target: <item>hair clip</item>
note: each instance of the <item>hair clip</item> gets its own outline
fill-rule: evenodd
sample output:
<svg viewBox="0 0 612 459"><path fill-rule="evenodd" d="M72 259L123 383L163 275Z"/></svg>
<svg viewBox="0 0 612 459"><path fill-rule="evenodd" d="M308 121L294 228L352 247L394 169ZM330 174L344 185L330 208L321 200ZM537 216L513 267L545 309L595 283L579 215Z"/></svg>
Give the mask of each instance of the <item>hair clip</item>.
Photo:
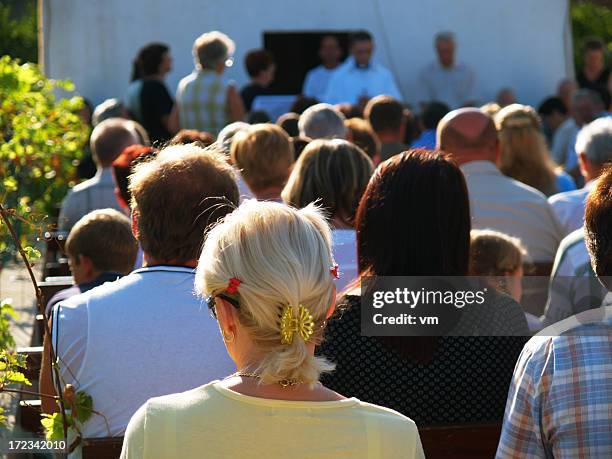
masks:
<svg viewBox="0 0 612 459"><path fill-rule="evenodd" d="M340 277L338 270L339 268L338 264L334 264L330 269L330 272L332 276L336 279L339 279Z"/></svg>
<svg viewBox="0 0 612 459"><path fill-rule="evenodd" d="M239 285L242 284L240 280L234 277L231 277L229 281L228 285L226 289L226 293L233 294L237 293Z"/></svg>
<svg viewBox="0 0 612 459"><path fill-rule="evenodd" d="M314 332L314 319L310 312L303 305L299 305L297 318L293 317L293 309L289 304L283 308L280 320L281 344L291 344L295 333L299 334L306 343Z"/></svg>

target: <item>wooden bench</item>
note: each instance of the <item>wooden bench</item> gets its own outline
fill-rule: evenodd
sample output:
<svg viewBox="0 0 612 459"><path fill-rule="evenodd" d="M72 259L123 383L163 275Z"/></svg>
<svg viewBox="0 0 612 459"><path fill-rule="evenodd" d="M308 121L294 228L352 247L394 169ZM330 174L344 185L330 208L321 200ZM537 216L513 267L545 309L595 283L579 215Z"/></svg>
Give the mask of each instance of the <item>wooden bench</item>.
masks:
<svg viewBox="0 0 612 459"><path fill-rule="evenodd" d="M114 459L120 457L123 441L123 437L106 437L104 438L88 438L82 439L82 459Z"/></svg>
<svg viewBox="0 0 612 459"><path fill-rule="evenodd" d="M436 459L450 458L457 459L490 459L495 457L501 431L501 423L492 423L488 424L460 425L418 428L426 459Z"/></svg>

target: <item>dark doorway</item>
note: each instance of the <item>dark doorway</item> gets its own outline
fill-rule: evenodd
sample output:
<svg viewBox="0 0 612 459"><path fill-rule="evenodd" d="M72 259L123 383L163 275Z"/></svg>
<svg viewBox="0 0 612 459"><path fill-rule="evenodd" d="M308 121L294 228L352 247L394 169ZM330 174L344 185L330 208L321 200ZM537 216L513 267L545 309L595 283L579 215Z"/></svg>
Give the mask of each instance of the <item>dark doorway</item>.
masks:
<svg viewBox="0 0 612 459"><path fill-rule="evenodd" d="M300 94L305 76L308 71L320 64L318 52L321 39L328 34L336 36L343 51L343 60L348 52L349 37L352 31L314 31L312 32L264 32L264 48L273 54L277 67L275 79L271 86L271 90L276 94Z"/></svg>

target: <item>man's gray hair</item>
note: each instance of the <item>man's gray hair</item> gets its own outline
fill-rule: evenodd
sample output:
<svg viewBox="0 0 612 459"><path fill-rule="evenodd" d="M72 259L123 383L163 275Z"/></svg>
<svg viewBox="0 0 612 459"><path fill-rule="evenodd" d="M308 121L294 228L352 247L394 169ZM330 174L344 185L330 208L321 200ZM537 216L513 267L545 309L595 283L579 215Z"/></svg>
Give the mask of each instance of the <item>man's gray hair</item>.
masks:
<svg viewBox="0 0 612 459"><path fill-rule="evenodd" d="M231 147L234 136L238 133L249 128L250 124L241 121L237 121L227 125L220 131L218 135L215 143L218 148L222 152L227 156L230 156Z"/></svg>
<svg viewBox="0 0 612 459"><path fill-rule="evenodd" d="M300 117L298 123L298 128L301 136L313 139L331 139L335 138L346 139L347 133L347 129L344 123L345 119L344 115L331 105L322 103L309 107Z"/></svg>
<svg viewBox="0 0 612 459"><path fill-rule="evenodd" d="M213 31L200 35L195 41L193 47L193 54L196 67L200 69L208 69L213 70L219 63L224 62L233 55L235 48L234 41L220 31Z"/></svg>
<svg viewBox="0 0 612 459"><path fill-rule="evenodd" d="M112 118L125 118L127 114L124 105L122 101L116 98L107 99L96 107L92 115L92 124L94 127L106 120Z"/></svg>
<svg viewBox="0 0 612 459"><path fill-rule="evenodd" d="M450 42L455 43L455 36L453 32L449 31L441 31L435 35L434 42L435 45L437 46L439 42Z"/></svg>
<svg viewBox="0 0 612 459"><path fill-rule="evenodd" d="M598 164L603 164L612 161L612 117L603 117L595 120L581 129L577 137L575 148L577 153L584 153L591 162Z"/></svg>

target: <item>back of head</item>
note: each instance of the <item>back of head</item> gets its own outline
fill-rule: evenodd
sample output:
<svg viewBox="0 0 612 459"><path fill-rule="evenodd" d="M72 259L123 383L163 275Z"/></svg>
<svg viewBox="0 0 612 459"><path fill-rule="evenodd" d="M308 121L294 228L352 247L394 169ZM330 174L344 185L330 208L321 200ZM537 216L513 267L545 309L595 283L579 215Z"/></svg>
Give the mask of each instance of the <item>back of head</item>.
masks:
<svg viewBox="0 0 612 459"><path fill-rule="evenodd" d="M289 137L284 130L273 124L256 124L236 134L233 140L230 154L232 163L241 170L241 174L251 190L255 192L272 187L281 187L285 185L294 161L294 153Z"/></svg>
<svg viewBox="0 0 612 459"><path fill-rule="evenodd" d="M239 121L237 122L231 123L224 127L219 133L216 140L216 145L225 155L229 157L231 151L231 147L234 136L240 131L248 129L250 126L249 124L244 122Z"/></svg>
<svg viewBox="0 0 612 459"><path fill-rule="evenodd" d="M282 115L277 119L276 124L280 126L290 137L295 137L299 136L299 127L298 129L299 115L296 113L290 112Z"/></svg>
<svg viewBox="0 0 612 459"><path fill-rule="evenodd" d="M125 148L119 156L112 162L113 174L116 185L120 195L126 206L128 206L131 201L131 196L129 190L129 182L128 178L132 171L132 169L138 162L149 159L156 153L151 147L136 144Z"/></svg>
<svg viewBox="0 0 612 459"><path fill-rule="evenodd" d="M92 126L96 126L101 123L101 122L111 118L126 118L126 110L121 100L114 98L110 98L112 99L107 99L96 107L92 115Z"/></svg>
<svg viewBox="0 0 612 459"><path fill-rule="evenodd" d="M138 238L144 252L159 262L171 262L178 264L197 259L206 232L210 226L238 205L239 197L234 172L223 155L211 147L202 149L194 145L180 145L165 148L152 160L138 164L130 178L129 189L132 195L132 209L137 218L138 230Z"/></svg>
<svg viewBox="0 0 612 459"><path fill-rule="evenodd" d="M112 272L126 274L130 272L134 266L138 248L138 244L132 233L129 219L121 213L113 209L101 209L92 211L81 218L73 227L67 239L65 249L68 255L75 259L82 255L90 258L95 269L100 272Z"/></svg>
<svg viewBox="0 0 612 459"><path fill-rule="evenodd" d="M498 132L501 150L500 169L504 174L531 186L547 194L553 194L556 190L556 177L553 164L548 152L545 139L541 131L541 122L539 117L532 107L519 104L511 104L501 109L494 118Z"/></svg>
<svg viewBox="0 0 612 459"><path fill-rule="evenodd" d="M505 276L516 272L522 265L523 257L527 254L519 239L512 237L500 232L492 230L472 230L471 235L470 258L470 275L479 276Z"/></svg>
<svg viewBox="0 0 612 459"><path fill-rule="evenodd" d="M470 235L470 214L467 188L464 177L457 165L443 152L416 149L395 155L377 168L366 189L360 203L356 218L359 271L361 275L396 276L466 276L468 271Z"/></svg>
<svg viewBox="0 0 612 459"><path fill-rule="evenodd" d="M403 105L391 96L380 95L373 98L368 102L364 110L364 117L370 124L376 133L387 132L398 132L403 122Z"/></svg>
<svg viewBox="0 0 612 459"><path fill-rule="evenodd" d="M166 44L160 43L151 43L140 49L133 66L132 80L136 80L155 75L159 72L159 69L163 59L164 54L168 52L169 48Z"/></svg>
<svg viewBox="0 0 612 459"><path fill-rule="evenodd" d="M300 117L298 124L300 136L307 137L314 139L329 139L338 138L342 139L346 138L347 129L344 124L345 118L342 114L332 106L328 104L321 103L310 107L304 111Z"/></svg>
<svg viewBox="0 0 612 459"><path fill-rule="evenodd" d="M194 42L192 51L196 68L202 69L213 70L220 64L226 62L233 54L235 50L235 44L229 37L221 32L214 31L200 35Z"/></svg>
<svg viewBox="0 0 612 459"><path fill-rule="evenodd" d="M426 129L436 130L438 124L451 109L445 104L441 102L434 101L427 104L422 114L422 121Z"/></svg>
<svg viewBox="0 0 612 459"><path fill-rule="evenodd" d="M135 122L119 118L112 118L99 123L93 130L90 139L90 144L93 157L97 164L103 167L109 167L112 163L126 147L142 142Z"/></svg>
<svg viewBox="0 0 612 459"><path fill-rule="evenodd" d="M604 169L587 198L585 212L585 242L590 255L592 265L594 270L601 282L605 285L608 290L612 290L612 238L609 236L612 235L612 166L609 166Z"/></svg>
<svg viewBox="0 0 612 459"><path fill-rule="evenodd" d="M360 148L373 160L380 155L381 145L374 131L368 122L359 118L346 119L345 124L349 130L351 141Z"/></svg>
<svg viewBox="0 0 612 459"><path fill-rule="evenodd" d="M498 140L495 124L490 116L476 108L461 108L450 112L439 122L437 130L437 148L449 153L460 164L470 161L481 160L496 161Z"/></svg>
<svg viewBox="0 0 612 459"><path fill-rule="evenodd" d="M211 230L205 243L196 274L196 291L203 296L216 296L225 292L231 278L239 278L240 284L235 295L239 303L237 311L241 327L247 334L262 357L261 365L256 370L264 383L276 383L289 378L311 384L317 382L321 372L330 370L334 367L324 359L310 355L306 345L321 343L326 314L334 300L335 291L330 269L333 264L330 230L320 212L312 205L298 211L281 204L248 200ZM306 339L299 333L290 334L290 342L282 341L279 319L287 310L293 318L298 316L301 305L313 318L312 334Z"/></svg>
<svg viewBox="0 0 612 459"><path fill-rule="evenodd" d="M580 125L586 124L592 121L600 112L604 110L604 104L600 94L590 89L581 88L575 91L572 96L572 115L577 123Z"/></svg>
<svg viewBox="0 0 612 459"><path fill-rule="evenodd" d="M540 116L548 116L552 115L556 113L563 115L567 115L567 108L561 98L557 97L548 97L540 104L538 108L538 112Z"/></svg>
<svg viewBox="0 0 612 459"><path fill-rule="evenodd" d="M604 117L593 121L581 129L577 137L575 148L577 153L584 153L589 161L595 164L600 165L612 161L612 118L608 117Z"/></svg>
<svg viewBox="0 0 612 459"><path fill-rule="evenodd" d="M252 50L248 52L245 58L245 66L248 74L251 78L255 78L259 76L261 72L267 70L274 62L272 54L268 51L263 49L258 49L256 50Z"/></svg>
<svg viewBox="0 0 612 459"><path fill-rule="evenodd" d="M204 148L214 143L214 137L210 133L202 131L187 129L182 129L171 139L170 144L175 145L182 145L194 143L203 148Z"/></svg>
<svg viewBox="0 0 612 459"><path fill-rule="evenodd" d="M282 193L283 201L295 207L302 208L313 202L317 201L329 214L330 218L336 218L348 225L352 226L356 210L360 199L373 171L373 164L367 155L358 147L344 140L316 140L309 143L300 156Z"/></svg>

